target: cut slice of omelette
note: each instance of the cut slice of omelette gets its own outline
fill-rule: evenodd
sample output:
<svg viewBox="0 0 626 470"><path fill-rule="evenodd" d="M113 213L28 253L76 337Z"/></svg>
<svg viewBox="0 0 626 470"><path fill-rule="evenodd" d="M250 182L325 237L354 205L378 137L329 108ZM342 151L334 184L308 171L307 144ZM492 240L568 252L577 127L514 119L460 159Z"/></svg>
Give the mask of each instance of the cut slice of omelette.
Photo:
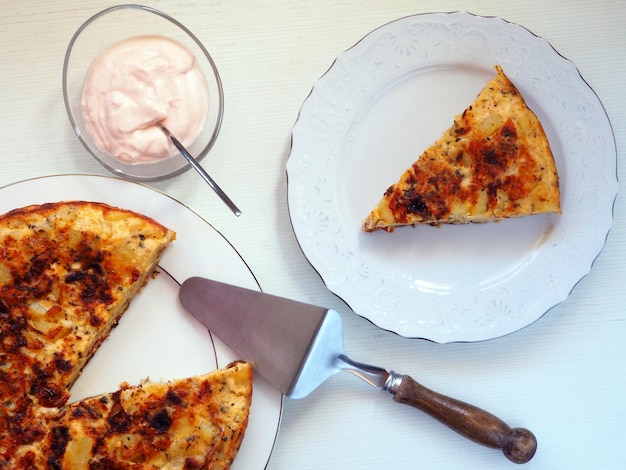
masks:
<svg viewBox="0 0 626 470"><path fill-rule="evenodd" d="M472 104L454 119L454 124L405 171L397 182L388 188L380 201L362 223L362 231L371 232L381 229L392 232L396 227L421 224L431 225L488 222L543 213L561 213L559 179L553 155L545 132L538 118L526 104L521 94L506 76L500 66L496 66L497 75L483 89Z"/></svg>
<svg viewBox="0 0 626 470"><path fill-rule="evenodd" d="M201 469L224 470L230 468L242 442L248 421L252 394L252 369L248 363L238 362L202 376L175 380L165 383L146 383L136 387L124 386L119 391L100 395L57 408L37 408L32 411L33 432L39 430L41 437L30 444L19 448L12 464L17 468L50 468L68 470L154 470L158 469L179 470Z"/></svg>

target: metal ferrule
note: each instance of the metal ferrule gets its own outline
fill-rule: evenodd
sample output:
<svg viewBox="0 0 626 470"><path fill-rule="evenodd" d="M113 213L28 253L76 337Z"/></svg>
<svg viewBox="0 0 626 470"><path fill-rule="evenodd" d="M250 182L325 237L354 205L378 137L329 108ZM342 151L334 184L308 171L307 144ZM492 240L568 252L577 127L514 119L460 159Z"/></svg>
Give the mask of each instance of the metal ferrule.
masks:
<svg viewBox="0 0 626 470"><path fill-rule="evenodd" d="M401 384L403 377L402 375L395 372L391 370L388 374L387 378L382 388L385 391L389 392L393 397L396 394Z"/></svg>

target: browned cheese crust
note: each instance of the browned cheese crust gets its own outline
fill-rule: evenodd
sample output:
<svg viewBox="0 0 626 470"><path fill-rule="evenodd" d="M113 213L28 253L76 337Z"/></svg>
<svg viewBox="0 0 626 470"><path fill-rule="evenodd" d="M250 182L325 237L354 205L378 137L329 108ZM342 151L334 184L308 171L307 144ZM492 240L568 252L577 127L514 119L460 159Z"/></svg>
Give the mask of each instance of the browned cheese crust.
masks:
<svg viewBox="0 0 626 470"><path fill-rule="evenodd" d="M42 438L31 419L33 411L39 407L59 407L69 398L69 389L99 345L108 335L128 306L129 302L154 272L161 253L175 237L175 233L148 217L100 203L75 201L35 205L17 209L0 216L0 457L10 462L18 447Z"/></svg>
<svg viewBox="0 0 626 470"><path fill-rule="evenodd" d="M500 67L496 66L497 74L463 113L455 117L454 124L405 171L399 181L386 190L382 199L362 223L362 230L369 232L381 229L391 232L398 226L422 224L432 225L498 221L506 218L561 211L558 173L546 134L536 115L529 109L520 93L506 76Z"/></svg>
<svg viewBox="0 0 626 470"><path fill-rule="evenodd" d="M154 470L158 469L181 470L204 469L225 470L230 467L241 444L247 425L252 394L252 370L249 364L238 362L206 375L163 383L146 383L137 387L126 386L117 392L98 396L58 408L41 408L33 412L43 438L19 449L12 463L18 468L45 468L75 470Z"/></svg>

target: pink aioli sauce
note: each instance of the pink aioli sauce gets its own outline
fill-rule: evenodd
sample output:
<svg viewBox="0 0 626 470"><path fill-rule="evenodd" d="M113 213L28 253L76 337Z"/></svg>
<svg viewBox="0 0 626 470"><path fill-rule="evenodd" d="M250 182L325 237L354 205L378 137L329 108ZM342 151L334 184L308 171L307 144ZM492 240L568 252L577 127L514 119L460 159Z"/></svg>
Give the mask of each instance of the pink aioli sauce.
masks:
<svg viewBox="0 0 626 470"><path fill-rule="evenodd" d="M90 135L97 146L117 159L127 163L148 163L168 158L177 152L170 140L157 125L162 124L186 147L190 146L202 131L207 115L209 103L207 83L192 54L184 47L171 39L155 36L146 36L124 40L106 49L98 55L89 68L84 84L81 104L83 117Z"/></svg>

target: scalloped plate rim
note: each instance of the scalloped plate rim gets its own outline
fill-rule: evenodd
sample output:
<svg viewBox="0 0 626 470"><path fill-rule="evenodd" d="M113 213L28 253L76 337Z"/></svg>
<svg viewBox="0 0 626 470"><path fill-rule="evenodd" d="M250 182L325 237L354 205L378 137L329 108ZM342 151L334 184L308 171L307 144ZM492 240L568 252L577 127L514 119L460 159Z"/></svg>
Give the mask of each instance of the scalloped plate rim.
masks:
<svg viewBox="0 0 626 470"><path fill-rule="evenodd" d="M604 246L613 221L613 207L617 191L616 150L613 132L604 107L595 93L584 80L573 63L562 56L544 39L534 34L524 27L497 17L480 16L465 12L427 13L403 17L376 28L338 56L327 71L318 79L302 106L292 131L290 152L286 167L288 182L288 206L293 230L304 255L331 291L346 302L356 313L381 328L406 337L426 339L440 343L482 341L510 334L533 323L568 297L572 290L588 272ZM311 232L316 226L302 222L299 212L303 203L302 188L298 173L302 168L302 128L307 126L306 119L312 112L320 112L313 104L319 89L326 89L346 65L347 57L355 58L374 41L373 37L379 36L403 23L412 21L425 27L427 20L431 23L457 21L488 29L506 29L528 41L535 41L547 50L550 58L569 70L568 78L575 82L578 91L597 104L600 115L596 120L600 122L601 132L610 137L606 151L606 174L610 173L608 185L601 196L602 202L603 220L598 232L600 240L595 247L584 254L584 262L577 267L578 273L559 287L559 294L551 297L549 302L536 306L535 310L516 323L502 328L489 327L483 331L473 332L454 331L454 327L447 332L430 331L426 328L412 327L403 319L395 323L370 312L364 312L355 297L364 293L355 291L354 285L359 283L353 279L337 281L333 276L335 267L332 260L320 259L319 252L310 246ZM331 220L342 210L336 208L341 204L325 193L319 197L326 197L324 204L333 206L327 215L331 222L340 226L342 221ZM559 171L567 175L570 164L561 160ZM514 75L519 76L524 72L516 69ZM568 175L564 185L572 183ZM324 173L322 177L335 178ZM381 86L389 86L387 81ZM539 98L533 95L530 100ZM352 255L358 257L358 251Z"/></svg>

